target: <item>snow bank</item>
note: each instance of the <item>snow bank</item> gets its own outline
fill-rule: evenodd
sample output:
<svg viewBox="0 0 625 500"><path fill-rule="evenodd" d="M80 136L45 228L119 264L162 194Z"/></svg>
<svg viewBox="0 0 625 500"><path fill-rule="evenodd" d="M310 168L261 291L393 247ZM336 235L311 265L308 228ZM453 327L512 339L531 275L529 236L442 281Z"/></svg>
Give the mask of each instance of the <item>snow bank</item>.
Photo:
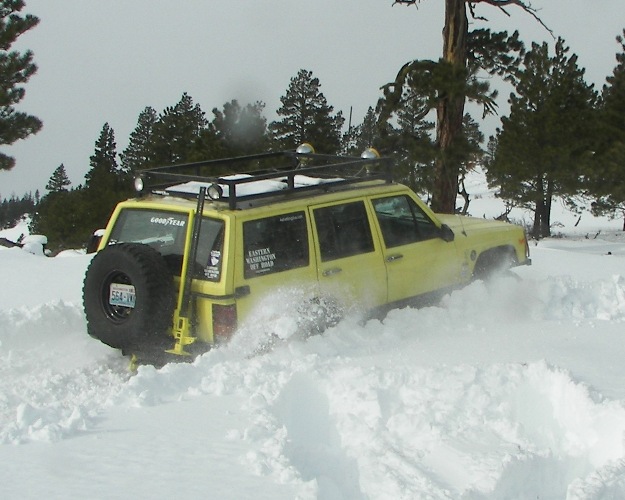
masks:
<svg viewBox="0 0 625 500"><path fill-rule="evenodd" d="M190 363L170 364L159 370L145 365L131 375L126 358L87 336L81 301L82 277L91 257L74 251L54 258L37 257L18 249L0 250L0 273L5 279L0 308L0 461L0 495L4 498L65 498L69 496L118 498L129 492L147 498L179 496L225 498L465 499L536 498L601 499L625 497L625 328L625 246L617 233L609 240L544 240L532 248L534 264L490 283L476 282L446 297L434 308L392 310L384 320L361 321L357 310L323 335L303 339L294 334L305 292L273 296L230 345L209 352Z"/></svg>

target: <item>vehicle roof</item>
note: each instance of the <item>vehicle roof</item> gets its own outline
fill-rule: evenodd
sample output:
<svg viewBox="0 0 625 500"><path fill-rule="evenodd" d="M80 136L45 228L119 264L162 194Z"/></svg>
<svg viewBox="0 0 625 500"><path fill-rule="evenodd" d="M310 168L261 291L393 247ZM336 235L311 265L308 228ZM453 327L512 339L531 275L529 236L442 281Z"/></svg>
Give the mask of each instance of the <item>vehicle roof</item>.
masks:
<svg viewBox="0 0 625 500"><path fill-rule="evenodd" d="M358 184L351 184L335 187L328 191L324 191L322 187L315 191L308 190L299 192L295 190L274 193L270 196L249 200L239 203L235 209L231 209L227 201L216 201L206 198L204 206L204 213L214 211L222 213L239 214L260 211L299 209L307 206L367 196L409 191L405 185L393 182L369 181ZM165 193L161 194L150 194L123 202L125 206L140 206L144 208L150 207L168 210L192 210L197 207L197 199L182 197L174 193Z"/></svg>

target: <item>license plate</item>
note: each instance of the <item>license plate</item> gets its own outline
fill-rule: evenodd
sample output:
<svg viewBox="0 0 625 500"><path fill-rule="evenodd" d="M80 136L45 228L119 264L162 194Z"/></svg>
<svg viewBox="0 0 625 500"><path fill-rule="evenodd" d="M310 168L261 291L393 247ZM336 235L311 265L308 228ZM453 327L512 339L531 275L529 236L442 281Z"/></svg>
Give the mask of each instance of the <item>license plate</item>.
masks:
<svg viewBox="0 0 625 500"><path fill-rule="evenodd" d="M109 304L115 306L121 306L130 308L134 308L136 299L135 291L135 287L131 285L113 283L110 285Z"/></svg>

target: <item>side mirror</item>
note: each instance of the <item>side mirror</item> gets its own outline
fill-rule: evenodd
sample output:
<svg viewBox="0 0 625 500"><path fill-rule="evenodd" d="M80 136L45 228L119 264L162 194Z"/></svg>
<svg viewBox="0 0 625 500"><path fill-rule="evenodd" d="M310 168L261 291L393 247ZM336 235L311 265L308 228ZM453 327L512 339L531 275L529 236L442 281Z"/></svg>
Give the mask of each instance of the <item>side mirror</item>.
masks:
<svg viewBox="0 0 625 500"><path fill-rule="evenodd" d="M444 241L449 242L450 242L454 241L455 237L455 236L452 230L448 225L444 224L443 224L440 229L440 236Z"/></svg>

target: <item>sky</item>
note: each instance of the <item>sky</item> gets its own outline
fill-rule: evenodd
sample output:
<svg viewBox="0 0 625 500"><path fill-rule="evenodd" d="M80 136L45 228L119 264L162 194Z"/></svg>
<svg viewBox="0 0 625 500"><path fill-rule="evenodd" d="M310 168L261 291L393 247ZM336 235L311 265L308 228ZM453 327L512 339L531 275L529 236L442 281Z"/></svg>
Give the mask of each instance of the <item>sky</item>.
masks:
<svg viewBox="0 0 625 500"><path fill-rule="evenodd" d="M108 122L115 132L118 153L123 151L140 113L147 105L159 112L177 103L186 91L212 120L211 110L235 98L243 105L260 100L266 104L265 115L271 122L290 81L300 69L310 70L320 81L322 91L330 105L357 124L381 96L380 86L393 80L400 67L410 59L438 59L442 49L443 0L425 0L416 7L394 6L392 0L318 0L312 1L258 0L182 0L174 3L163 0L54 0L27 0L24 11L40 17L40 25L19 38L13 49L32 49L39 70L26 85L26 97L17 108L41 118L45 127L36 135L1 150L15 157L18 164L9 172L0 171L0 194L3 198L39 189L42 195L51 174L62 162L74 187L83 182L102 126ZM615 66L615 55L619 48L614 38L625 28L625 0L532 0L532 5L546 25L557 35L562 36L587 71L588 81L601 87ZM509 16L489 6L478 6L477 13L490 19L488 26L497 30L519 30L525 42L550 40L550 34L519 8L508 7ZM508 89L493 80L493 87L501 89L500 114L505 114ZM492 134L499 120L493 117L483 124L484 133Z"/></svg>

